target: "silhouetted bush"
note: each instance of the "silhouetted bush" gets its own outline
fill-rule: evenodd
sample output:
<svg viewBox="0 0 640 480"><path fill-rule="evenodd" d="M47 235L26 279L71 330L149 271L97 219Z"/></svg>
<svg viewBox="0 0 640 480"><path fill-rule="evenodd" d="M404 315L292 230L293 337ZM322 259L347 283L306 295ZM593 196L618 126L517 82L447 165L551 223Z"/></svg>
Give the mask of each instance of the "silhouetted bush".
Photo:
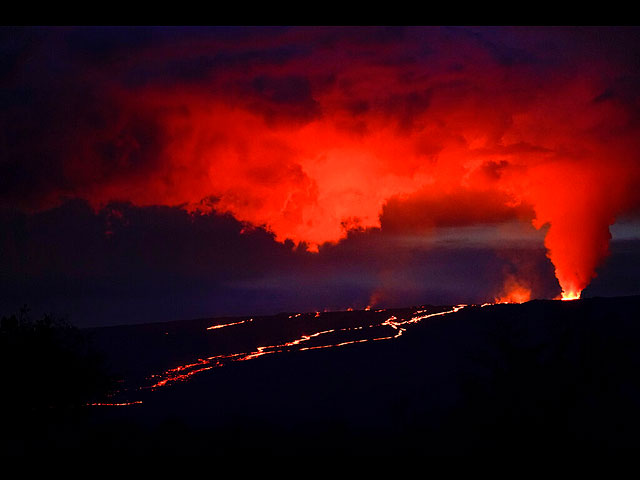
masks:
<svg viewBox="0 0 640 480"><path fill-rule="evenodd" d="M56 409L65 409L77 407L102 399L112 387L112 380L102 367L100 355L92 349L87 337L81 331L64 320L47 315L35 322L28 317L28 311L25 306L19 313L2 317L0 324L0 382L2 386L1 404L3 415L10 417L20 413Z"/></svg>

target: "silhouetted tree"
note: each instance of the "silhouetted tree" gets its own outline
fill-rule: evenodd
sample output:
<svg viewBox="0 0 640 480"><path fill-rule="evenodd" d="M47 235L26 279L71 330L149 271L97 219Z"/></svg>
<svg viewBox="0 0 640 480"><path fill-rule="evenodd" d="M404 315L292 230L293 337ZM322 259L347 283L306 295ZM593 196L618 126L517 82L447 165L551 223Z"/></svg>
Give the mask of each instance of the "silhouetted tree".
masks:
<svg viewBox="0 0 640 480"><path fill-rule="evenodd" d="M3 415L9 417L19 414L49 409L65 409L77 407L103 398L113 386L112 380L103 368L101 357L91 346L88 338L78 329L65 320L48 315L37 321L32 321L29 317L27 308L23 307L17 314L2 317L0 321L0 381L2 385L2 394L0 398Z"/></svg>

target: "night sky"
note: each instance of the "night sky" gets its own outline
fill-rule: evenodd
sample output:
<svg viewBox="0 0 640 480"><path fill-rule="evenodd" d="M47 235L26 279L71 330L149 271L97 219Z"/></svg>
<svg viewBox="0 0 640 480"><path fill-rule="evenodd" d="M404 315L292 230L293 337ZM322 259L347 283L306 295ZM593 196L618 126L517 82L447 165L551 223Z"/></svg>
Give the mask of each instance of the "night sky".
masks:
<svg viewBox="0 0 640 480"><path fill-rule="evenodd" d="M26 303L35 313L54 313L82 327L220 316L374 307L469 303L581 296L640 295L640 28L465 27L393 28L365 27L3 27L0 33L0 314L11 314Z"/></svg>

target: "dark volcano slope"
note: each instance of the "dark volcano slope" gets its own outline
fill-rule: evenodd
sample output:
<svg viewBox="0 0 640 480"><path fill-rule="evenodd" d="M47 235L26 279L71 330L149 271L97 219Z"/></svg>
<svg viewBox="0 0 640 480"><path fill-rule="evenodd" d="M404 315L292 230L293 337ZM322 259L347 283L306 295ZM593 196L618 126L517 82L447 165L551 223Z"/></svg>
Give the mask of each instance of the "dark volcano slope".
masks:
<svg viewBox="0 0 640 480"><path fill-rule="evenodd" d="M268 355L248 362L238 362L197 375L190 381L145 394L142 405L120 408L93 408L82 421L74 444L88 450L130 453L215 454L313 454L317 453L453 455L492 452L523 454L535 452L616 452L640 448L640 383L638 376L640 329L640 297L586 299L572 302L534 301L525 304L468 307L458 313L427 319L396 340L362 343L336 348Z"/></svg>

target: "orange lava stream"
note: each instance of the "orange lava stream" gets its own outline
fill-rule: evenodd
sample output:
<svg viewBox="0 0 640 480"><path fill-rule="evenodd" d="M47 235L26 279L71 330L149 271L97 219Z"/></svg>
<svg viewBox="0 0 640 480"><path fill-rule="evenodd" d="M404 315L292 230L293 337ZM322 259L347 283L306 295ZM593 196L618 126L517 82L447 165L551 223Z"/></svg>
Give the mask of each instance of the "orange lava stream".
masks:
<svg viewBox="0 0 640 480"><path fill-rule="evenodd" d="M468 305L460 304L448 310L429 314L426 310L418 310L408 319L399 319L394 315L379 323L363 326L324 330L311 334L303 335L299 338L281 344L261 346L250 352L218 355L199 359L195 362L175 367L160 374L151 375L148 379L156 382L151 385L139 388L154 390L172 384L189 380L192 376L205 371L224 366L229 362L246 361L255 359L268 354L281 353L292 347L298 347L296 351L303 351L339 347L352 344L394 339L399 337L407 331L407 325L415 324L429 318L451 314L459 311ZM308 346L300 346L311 339L337 332L345 332L363 329L387 326L396 331L393 335L357 339L331 344ZM91 403L86 406L124 406L141 404L142 400L129 402L111 403ZM561 300L574 300L580 298L580 292L563 292ZM254 321L252 319L210 327L206 330L211 330ZM487 302L478 306L483 307L505 303L522 303L517 301L499 301L494 302ZM304 314L289 315L289 318L298 318ZM316 318L320 316L320 312L315 312L311 314ZM375 310L380 313L385 310Z"/></svg>
<svg viewBox="0 0 640 480"><path fill-rule="evenodd" d="M249 318L251 319L226 324L216 325L208 327L207 326L207 330L210 330L219 329L231 326L238 325L249 322L253 322L253 318Z"/></svg>
<svg viewBox="0 0 640 480"><path fill-rule="evenodd" d="M405 325L417 323L427 318L455 313L467 305L458 305L449 310L440 312L423 314L426 310L418 310L409 320L399 320L393 315L381 323L365 326L326 330L307 335L303 335L299 338L285 343L275 345L261 346L252 352L213 356L203 359L199 359L195 362L170 369L161 374L151 376L150 379L161 378L152 385L144 388L153 390L173 383L186 381L192 376L201 372L226 365L225 361L245 361L254 359L264 355L282 352L289 348L298 346L314 338L331 333L358 330L383 326L388 326L397 331L394 335L345 341L338 343L297 348L297 351L301 351L339 347L352 344L371 341L388 340L400 337L406 330ZM290 318L296 318L302 314L290 315ZM236 323L219 326L220 327L238 324L243 322ZM315 317L319 316L316 312Z"/></svg>

